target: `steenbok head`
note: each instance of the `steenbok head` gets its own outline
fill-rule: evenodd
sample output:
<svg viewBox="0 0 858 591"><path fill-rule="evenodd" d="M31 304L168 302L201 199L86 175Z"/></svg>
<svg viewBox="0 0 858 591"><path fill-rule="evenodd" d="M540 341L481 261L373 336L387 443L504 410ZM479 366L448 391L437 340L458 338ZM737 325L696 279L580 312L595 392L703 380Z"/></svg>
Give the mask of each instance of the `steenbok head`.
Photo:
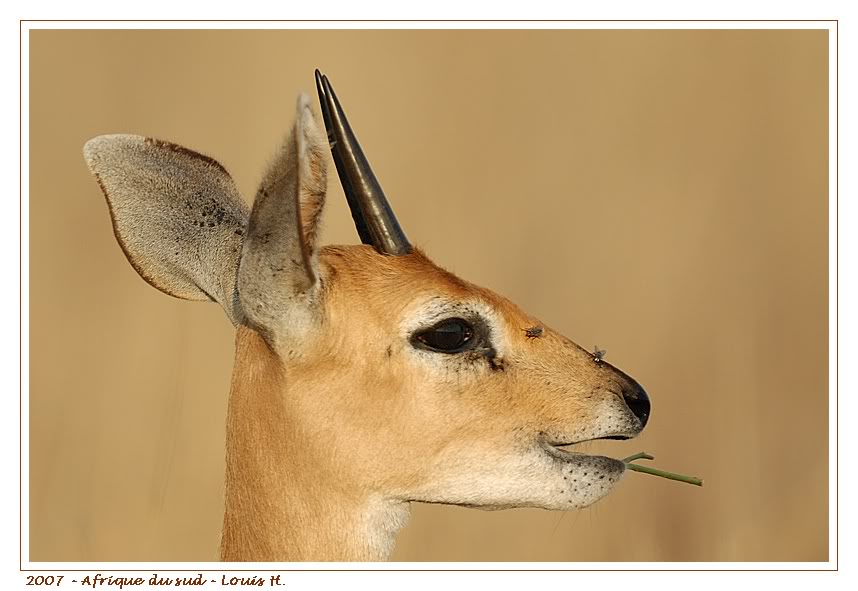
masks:
<svg viewBox="0 0 858 591"><path fill-rule="evenodd" d="M224 560L348 560L385 558L413 500L487 508L537 507L562 510L587 506L609 493L625 470L622 461L564 450L561 446L598 439L624 439L636 436L646 425L651 405L636 381L490 290L471 284L440 268L406 239L363 153L327 78L317 72L316 79L328 139L315 119L307 96L299 96L295 125L266 170L249 214L227 170L213 159L174 144L132 135L102 135L85 144L85 158L107 198L117 239L131 264L145 280L165 293L184 299L219 301L237 330L235 363L228 415L226 505L221 555ZM363 246L321 246L316 242L327 186L327 153L329 145Z"/></svg>

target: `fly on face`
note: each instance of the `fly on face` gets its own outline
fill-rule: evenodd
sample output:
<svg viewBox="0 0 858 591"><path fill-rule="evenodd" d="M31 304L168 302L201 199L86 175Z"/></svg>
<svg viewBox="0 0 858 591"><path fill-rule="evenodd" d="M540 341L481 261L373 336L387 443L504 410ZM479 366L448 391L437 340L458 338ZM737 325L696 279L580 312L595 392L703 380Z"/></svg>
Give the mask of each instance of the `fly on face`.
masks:
<svg viewBox="0 0 858 591"><path fill-rule="evenodd" d="M540 326L535 326L524 329L527 338L537 338L542 336L544 329Z"/></svg>

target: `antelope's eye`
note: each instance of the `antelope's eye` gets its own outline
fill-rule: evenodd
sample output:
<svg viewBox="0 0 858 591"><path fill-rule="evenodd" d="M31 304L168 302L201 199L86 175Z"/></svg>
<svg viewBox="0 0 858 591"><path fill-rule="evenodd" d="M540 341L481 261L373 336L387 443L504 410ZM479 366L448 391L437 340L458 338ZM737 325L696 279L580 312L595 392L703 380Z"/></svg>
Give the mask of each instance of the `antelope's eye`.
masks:
<svg viewBox="0 0 858 591"><path fill-rule="evenodd" d="M420 332L415 335L416 340L426 348L439 352L450 353L456 353L464 350L475 334L471 325L463 319L455 318L445 320L428 329Z"/></svg>

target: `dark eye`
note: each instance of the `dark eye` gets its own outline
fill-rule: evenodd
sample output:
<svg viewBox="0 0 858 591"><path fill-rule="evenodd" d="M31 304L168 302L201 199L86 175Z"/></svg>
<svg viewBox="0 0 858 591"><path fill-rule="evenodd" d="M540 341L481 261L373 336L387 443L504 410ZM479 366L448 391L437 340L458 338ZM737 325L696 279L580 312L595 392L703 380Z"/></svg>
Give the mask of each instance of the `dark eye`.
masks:
<svg viewBox="0 0 858 591"><path fill-rule="evenodd" d="M453 353L462 351L473 338L474 331L471 325L463 319L455 318L442 321L434 326L415 335L416 340L426 348L440 352Z"/></svg>

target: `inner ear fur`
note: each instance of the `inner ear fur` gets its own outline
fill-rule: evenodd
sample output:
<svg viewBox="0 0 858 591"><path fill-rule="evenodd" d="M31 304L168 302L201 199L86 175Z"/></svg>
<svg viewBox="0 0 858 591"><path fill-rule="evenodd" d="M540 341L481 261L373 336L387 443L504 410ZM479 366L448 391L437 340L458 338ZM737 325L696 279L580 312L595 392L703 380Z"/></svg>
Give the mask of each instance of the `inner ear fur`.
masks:
<svg viewBox="0 0 858 591"><path fill-rule="evenodd" d="M248 217L247 207L240 196L231 177L223 166L213 159L178 145L136 135L103 135L90 140L84 147L85 159L106 197L116 237L130 263L147 282L169 295L188 300L214 300L222 305L234 325L243 321L236 289L237 268Z"/></svg>
<svg viewBox="0 0 858 591"><path fill-rule="evenodd" d="M326 191L326 139L320 130L311 108L309 97L302 95L298 98L295 124L268 167L259 186L250 216L238 274L238 291L242 309L250 324L275 343L300 337L315 324L318 309L319 283L317 234Z"/></svg>
<svg viewBox="0 0 858 591"><path fill-rule="evenodd" d="M317 235L326 192L326 141L311 110L309 97L302 95L298 98L296 123L265 171L250 215L226 169L214 159L175 144L135 135L103 135L88 141L84 148L85 159L106 197L116 237L131 265L147 282L167 294L187 300L215 300L222 305L233 324L250 324L269 337L283 337L310 318L315 310L318 288Z"/></svg>

